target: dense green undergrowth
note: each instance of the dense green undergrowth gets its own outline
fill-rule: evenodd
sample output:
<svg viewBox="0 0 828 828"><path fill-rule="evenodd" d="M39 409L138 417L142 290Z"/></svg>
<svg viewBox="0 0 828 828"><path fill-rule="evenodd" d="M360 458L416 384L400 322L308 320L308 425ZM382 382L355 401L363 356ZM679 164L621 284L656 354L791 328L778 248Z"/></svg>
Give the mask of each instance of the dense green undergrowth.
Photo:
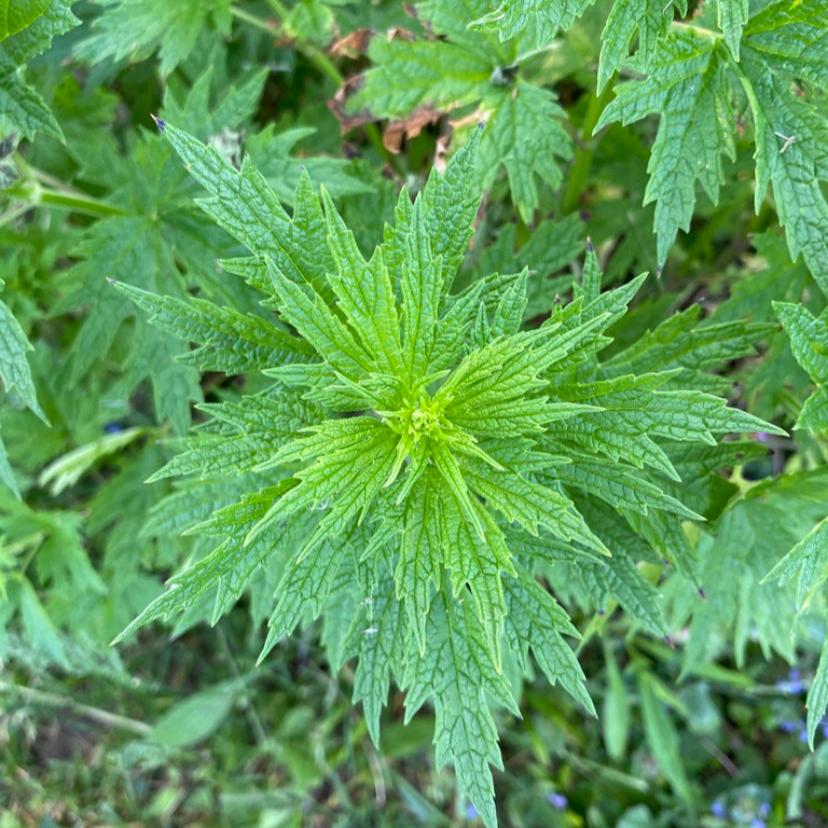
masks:
<svg viewBox="0 0 828 828"><path fill-rule="evenodd" d="M1 824L338 825L712 826L820 825L828 821L826 582L828 578L828 201L828 4L785 0L532 0L424 2L165 0L0 0L0 682Z"/></svg>

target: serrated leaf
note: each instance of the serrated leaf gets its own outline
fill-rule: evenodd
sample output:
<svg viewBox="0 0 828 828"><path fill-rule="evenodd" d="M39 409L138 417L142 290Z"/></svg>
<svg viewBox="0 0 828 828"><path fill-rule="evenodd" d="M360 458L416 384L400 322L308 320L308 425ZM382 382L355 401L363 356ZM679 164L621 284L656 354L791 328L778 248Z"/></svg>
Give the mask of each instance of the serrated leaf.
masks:
<svg viewBox="0 0 828 828"><path fill-rule="evenodd" d="M568 29L577 18L581 16L595 0L556 0L549 2L542 0L503 0L490 12L474 21L471 25L495 31L503 41L523 33L529 44L541 46L549 42L559 31Z"/></svg>
<svg viewBox="0 0 828 828"><path fill-rule="evenodd" d="M0 377L6 392L19 395L21 402L29 408L46 423L45 415L39 405L26 354L33 349L19 324L6 304L0 301Z"/></svg>
<svg viewBox="0 0 828 828"><path fill-rule="evenodd" d="M513 88L504 90L500 95L489 94L481 106L489 117L481 144L480 157L484 168L490 171L483 180L489 185L501 164L505 167L512 195L524 222L530 222L539 200L535 179L535 175L555 191L562 181L561 163L571 157L570 138L563 125L565 118L563 110L557 105L554 95L550 91L519 80Z"/></svg>
<svg viewBox="0 0 828 828"><path fill-rule="evenodd" d="M783 583L791 581L798 573L796 599L800 607L813 596L815 592L828 578L828 518L819 523L780 560L763 579L763 583L774 580Z"/></svg>
<svg viewBox="0 0 828 828"><path fill-rule="evenodd" d="M604 111L596 130L617 119L626 125L651 113L660 113L661 121L648 166L650 175L643 203L655 202L655 230L658 237L658 254L660 263L664 263L679 229L688 232L695 203L695 183L699 180L712 202L716 203L723 176L721 156L735 157L728 92L724 82L723 65L711 40L688 33L674 33L659 43L658 51L651 57L649 77L644 80L629 82L619 87L615 98Z"/></svg>
<svg viewBox="0 0 828 828"><path fill-rule="evenodd" d="M471 799L487 826L491 828L497 824L490 765L502 767L494 721L488 707L490 701L502 705L518 716L518 711L505 678L495 671L486 651L475 616L465 604L459 604L439 592L428 618L426 654L408 662L403 682L406 692L406 721L427 701L431 699L436 711L435 737L436 761L439 767L452 761L461 791Z"/></svg>
<svg viewBox="0 0 828 828"><path fill-rule="evenodd" d="M230 0L107 0L98 0L106 8L93 27L93 33L78 45L77 53L80 58L96 63L108 59L120 61L125 58L140 59L159 49L161 75L167 75L189 56L203 27L212 22L225 33L229 30L230 16Z"/></svg>
<svg viewBox="0 0 828 828"><path fill-rule="evenodd" d="M19 32L30 25L45 12L50 4L50 0L4 0L0 0L0 41Z"/></svg>
<svg viewBox="0 0 828 828"><path fill-rule="evenodd" d="M405 646L405 627L402 616L402 604L396 600L390 584L382 583L376 598L372 598L366 624L359 632L360 640L358 662L354 677L354 703L362 701L369 732L375 746L380 747L380 716L388 696L391 674L401 662L401 655Z"/></svg>
<svg viewBox="0 0 828 828"><path fill-rule="evenodd" d="M536 176L554 189L561 183L560 163L571 156L570 139L562 124L563 113L550 91L513 77L520 43L514 42L501 47L494 38L479 30L467 28L468 19L463 13L476 7L483 11L484 4L477 2L468 9L423 1L417 7L436 35L447 35L443 40L374 39L368 51L374 65L366 74L364 84L347 103L348 112L359 112L366 108L379 117L402 117L419 108L450 110L471 103L478 104L480 117L488 121L481 140L478 173L488 187L501 167L505 168L514 200L524 220L528 221L538 204Z"/></svg>
<svg viewBox="0 0 828 828"><path fill-rule="evenodd" d="M789 338L792 351L796 360L817 386L817 390L806 401L797 420L795 428L819 431L828 429L828 359L828 323L824 316L815 319L803 305L788 303L774 302L773 307Z"/></svg>
<svg viewBox="0 0 828 828"><path fill-rule="evenodd" d="M222 307L202 299L191 299L186 302L171 296L161 296L117 282L115 286L147 314L152 324L181 340L199 343L201 347L186 354L181 360L196 365L200 370L220 371L230 374L257 370L305 359L312 353L305 342L255 315L239 313L232 308Z"/></svg>
<svg viewBox="0 0 828 828"><path fill-rule="evenodd" d="M33 139L38 131L42 131L59 140L63 140L63 133L48 106L39 93L23 81L16 67L11 62L7 62L0 53L0 132L6 133L17 129L23 137Z"/></svg>
<svg viewBox="0 0 828 828"><path fill-rule="evenodd" d="M536 580L522 573L515 578L504 578L504 586L508 610L505 634L513 653L525 669L527 648L531 648L534 657L550 684L554 685L558 683L591 715L597 715L586 687L584 674L571 647L567 644L562 635L578 636L565 612Z"/></svg>
<svg viewBox="0 0 828 828"><path fill-rule="evenodd" d="M612 75L618 70L627 59L633 38L637 36L637 57L645 68L649 67L652 57L656 51L659 37L664 34L673 15L672 2L666 3L660 0L616 0L612 4L602 33L597 86L599 94L603 91Z"/></svg>
<svg viewBox="0 0 828 828"><path fill-rule="evenodd" d="M828 638L823 645L817 669L808 692L806 701L807 711L807 728L809 745L813 751L816 731L828 708Z"/></svg>
<svg viewBox="0 0 828 828"><path fill-rule="evenodd" d="M724 35L725 41L734 58L738 61L740 54L740 41L743 30L748 20L749 14L749 0L717 0L718 24Z"/></svg>
<svg viewBox="0 0 828 828"><path fill-rule="evenodd" d="M757 179L756 202L757 211L771 183L780 222L785 228L791 258L795 260L801 254L824 293L828 291L828 204L819 182L827 176L822 151L828 132L824 119L814 104L795 95L790 88L790 79L783 72L787 65L770 63L770 72L767 55L752 50L750 37L743 40L741 65L744 69L756 136L755 158Z"/></svg>

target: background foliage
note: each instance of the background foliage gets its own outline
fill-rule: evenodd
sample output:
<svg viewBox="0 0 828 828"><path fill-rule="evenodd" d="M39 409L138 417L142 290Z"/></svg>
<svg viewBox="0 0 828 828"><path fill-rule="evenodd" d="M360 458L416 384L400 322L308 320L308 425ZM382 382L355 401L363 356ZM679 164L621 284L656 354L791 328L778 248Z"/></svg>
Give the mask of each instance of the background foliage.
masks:
<svg viewBox="0 0 828 828"><path fill-rule="evenodd" d="M259 333L273 312L259 304L254 244L197 207L215 180L192 178L152 116L212 148L229 168L253 164L288 210L301 209L303 194L323 184L366 259L381 240L403 184L414 194L476 135L478 164L463 174L484 196L455 286L474 288L488 273L525 273L525 317L533 327L571 300L587 301L598 289L620 288L631 310L612 317L601 355L604 376L672 370L671 386L716 394L769 424L733 414L726 429L746 432L717 446L673 445L668 450L685 483L659 481L663 496L693 511L669 522L657 508L629 520L639 535L627 568L593 581L572 570L543 570L581 635L575 647L598 718L541 677L511 675L522 713L495 710L504 768L493 775L498 813L505 826L828 825L828 653L824 597L828 563L828 318L824 303L828 279L828 3L776 1L474 0L452 3L184 0L0 0L0 546L0 824L448 825L480 819L450 767L435 766L433 710L426 705L406 726L403 694L392 687L378 748L373 743L384 696L370 702L335 615L302 625L257 667L278 572L262 570L242 596L209 594L112 649L108 644L162 593L166 579L205 559L216 544L210 535L181 532L254 486L250 475L176 483L159 471L179 453L192 422L209 442L205 416L267 387L268 352L233 350L240 331ZM158 327L127 296L201 300L186 320ZM620 515L635 490L644 502L656 495L628 472L614 490ZM227 309L225 339L215 340L216 307ZM633 279L644 270L651 273L633 300ZM490 336L497 314L474 335ZM220 462L239 465L230 448Z"/></svg>

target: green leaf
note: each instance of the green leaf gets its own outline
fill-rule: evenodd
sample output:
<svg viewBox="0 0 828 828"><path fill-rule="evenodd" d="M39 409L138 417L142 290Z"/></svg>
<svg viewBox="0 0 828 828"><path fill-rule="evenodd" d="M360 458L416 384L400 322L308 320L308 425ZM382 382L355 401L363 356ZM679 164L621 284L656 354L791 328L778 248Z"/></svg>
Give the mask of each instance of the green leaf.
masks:
<svg viewBox="0 0 828 828"><path fill-rule="evenodd" d="M54 39L80 23L71 11L72 0L3 0L0 10L0 137L16 130L31 140L39 130L63 141L62 130L40 94L24 82L24 65L48 49Z"/></svg>
<svg viewBox="0 0 828 828"><path fill-rule="evenodd" d="M789 582L798 574L796 600L801 609L828 578L828 519L820 522L806 535L780 560L763 579L763 583L775 580L781 583Z"/></svg>
<svg viewBox="0 0 828 828"><path fill-rule="evenodd" d="M749 0L717 0L718 24L724 35L725 41L733 57L738 61L740 54L740 41L743 30L748 20L749 14Z"/></svg>
<svg viewBox="0 0 828 828"><path fill-rule="evenodd" d="M376 600L372 598L364 627L359 631L360 643L358 663L354 676L354 703L362 701L369 732L375 746L380 747L380 717L389 692L391 674L397 672L405 646L405 627L402 617L402 605L395 597L392 587L388 582L379 584Z"/></svg>
<svg viewBox="0 0 828 828"><path fill-rule="evenodd" d="M714 471L742 461L745 443L716 444L720 434L781 431L704 390L726 390L709 372L736 355L751 356L754 341L773 329L731 320L699 324L699 314L688 310L648 330L636 315L627 330L622 321L645 276L603 293L596 251L591 251L572 303L559 304L539 290L533 298L545 321L521 330L530 306L530 273L485 273L456 294L451 288L471 235L480 197L475 179L486 136L477 129L441 175L434 172L413 204L404 188L375 251L366 256L329 196L300 177L289 214L250 160L238 171L214 150L172 126L163 129L186 166L211 195L202 205L253 254L229 265L265 296L266 313L247 314L186 296L162 297L125 289L161 326L209 347L209 364L249 372L260 363L277 384L263 392L199 406L210 417L154 479L182 473L190 478L149 524L174 529L201 520L191 531L214 539L132 626L184 613L185 623L217 620L249 588L256 619L270 618L262 656L298 626L323 615L322 638L332 669L356 657L355 699L363 703L371 737L378 742L381 713L393 678L407 691L407 717L430 699L436 707L437 763L454 762L459 784L491 826L496 818L489 765L501 762L489 701L516 711L502 668L531 674L530 654L550 682L559 684L589 712L594 712L575 653L563 637L576 632L554 596L573 596L587 608L620 602L635 626L660 637L667 633L664 595L656 588L657 562L667 557L694 588L699 567L682 522L722 507ZM468 30L453 8L425 5L434 23L464 49L505 48L487 34ZM558 250L545 257L546 237L524 243L525 263L562 261ZM500 255L510 265L516 237L506 235ZM602 354L618 329L623 341L610 360ZM666 731L650 705L650 730ZM670 746L657 749L669 769ZM720 479L726 498L736 489Z"/></svg>
<svg viewBox="0 0 828 828"><path fill-rule="evenodd" d="M513 88L504 90L500 95L490 95L483 101L483 111L488 114L488 121L481 145L480 157L484 169L490 171L483 181L489 186L500 165L505 166L512 195L525 222L530 222L539 199L534 177L538 177L554 190L558 188L562 180L561 163L572 157L570 139L564 127L565 115L550 91L519 80Z"/></svg>
<svg viewBox="0 0 828 828"><path fill-rule="evenodd" d="M40 130L59 140L63 140L63 133L48 106L39 93L25 83L14 65L4 59L0 53L0 131L5 133L17 129L23 137L32 139Z"/></svg>
<svg viewBox="0 0 828 828"><path fill-rule="evenodd" d="M109 434L97 440L79 447L56 459L43 470L38 478L38 484L44 487L49 486L52 495L55 496L74 484L99 460L121 450L146 432L143 427L133 427L114 434Z"/></svg>
<svg viewBox="0 0 828 828"><path fill-rule="evenodd" d="M645 733L648 745L662 771L676 794L688 805L693 804L693 795L680 752L678 732L665 708L656 679L641 669L638 675L638 688Z"/></svg>
<svg viewBox="0 0 828 828"><path fill-rule="evenodd" d="M828 708L828 638L823 646L817 669L808 692L806 701L807 711L807 726L809 745L813 751L816 731Z"/></svg>
<svg viewBox="0 0 828 828"><path fill-rule="evenodd" d="M71 11L71 7L76 0L50 0L41 14L34 18L29 25L6 38L0 45L0 56L5 55L17 66L21 66L47 50L51 45L54 38L68 31L80 23ZM19 0L13 0L16 8L20 4ZM42 5L38 1L37 8ZM23 6L27 5L25 0Z"/></svg>
<svg viewBox="0 0 828 828"><path fill-rule="evenodd" d="M33 587L27 579L21 579L18 584L19 588L18 599L21 618L24 630L33 649L59 666L67 667L67 659L65 649L61 638L52 620L47 613Z"/></svg>
<svg viewBox="0 0 828 828"><path fill-rule="evenodd" d="M36 392L26 354L33 349L19 324L6 304L0 301L0 377L7 393L13 393L19 396L21 402L29 408L45 422L48 422L38 403Z"/></svg>
<svg viewBox="0 0 828 828"><path fill-rule="evenodd" d="M206 146L193 137L171 125L164 124L163 132L187 170L210 194L210 198L199 200L199 205L222 227L255 254L269 258L284 277L300 284L304 283L320 288L325 284L325 274L334 266L327 252L326 228L320 204L307 176L301 177L295 197L296 208L292 221L265 179L247 158L239 172L213 148Z"/></svg>
<svg viewBox="0 0 828 828"><path fill-rule="evenodd" d="M201 29L211 23L222 33L228 33L230 25L230 0L124 0L99 0L105 10L93 24L92 34L79 44L75 52L81 59L96 63L109 59L119 61L128 58L133 61L142 59L159 49L160 73L166 76L192 53Z"/></svg>
<svg viewBox="0 0 828 828"><path fill-rule="evenodd" d="M347 160L319 155L296 157L290 155L296 144L315 133L315 129L308 127L298 127L275 134L275 127L271 124L245 141L245 149L279 197L287 203L292 203L296 188L305 172L315 185L324 185L333 198L373 192L373 188L353 174L355 168ZM229 108L231 102L222 105L222 110ZM259 94L254 101L258 106ZM174 121L184 127L184 122Z"/></svg>
<svg viewBox="0 0 828 828"><path fill-rule="evenodd" d="M751 104L756 132L757 210L767 190L768 184L772 184L780 222L786 227L789 252L794 260L801 254L824 293L828 291L828 233L828 204L818 182L826 176L814 145L825 140L826 131L824 121L812 105L795 97L788 88L788 80L768 73L764 57L753 54L744 46L742 62L748 77L748 98Z"/></svg>
<svg viewBox="0 0 828 828"><path fill-rule="evenodd" d="M796 428L820 431L828 429L828 417L825 406L828 382L828 322L824 315L816 319L803 305L778 302L774 302L773 307L789 338L792 351L796 360L818 387L816 392L807 400L797 421Z"/></svg>
<svg viewBox="0 0 828 828"><path fill-rule="evenodd" d="M156 721L149 734L149 739L170 748L182 748L204 740L217 730L230 713L234 704L243 690L243 683L237 680L232 680L200 692L174 705Z"/></svg>
<svg viewBox="0 0 828 828"><path fill-rule="evenodd" d="M629 0L614 0L602 32L597 87L600 94L613 74L624 64L627 59L633 38L637 37L637 56L644 68L648 68L657 49L659 38L665 33L673 15L673 2L665 3L661 0Z"/></svg>
<svg viewBox="0 0 828 828"><path fill-rule="evenodd" d="M291 634L299 622L305 617L314 620L318 617L332 588L342 562L342 550L323 542L314 544L307 553L303 550L287 567L277 590L278 600L268 622L268 634L257 661L259 665L275 645L287 635Z"/></svg>
<svg viewBox="0 0 828 828"><path fill-rule="evenodd" d="M492 702L502 705L515 715L519 715L505 677L496 672L488 656L475 616L466 604L459 604L440 591L436 596L428 621L426 655L408 662L403 681L406 692L406 722L429 699L434 703L436 715L435 735L436 761L438 766L453 762L459 788L473 803L489 828L497 824L490 764L502 768L494 721L487 705Z"/></svg>
<svg viewBox="0 0 828 828"><path fill-rule="evenodd" d="M684 672L694 668L713 656L719 636L731 641L737 664L743 665L748 644L758 643L767 658L774 652L791 661L795 658L795 641L791 634L797 623L797 583L787 584L796 571L796 559L803 554L807 584L816 573L806 563L820 559L811 555L818 550L805 543L781 566L776 576L785 571L785 588L759 584L826 516L824 492L827 479L824 468L777 476L750 490L746 495L733 501L714 527L702 533L698 547L699 579L708 599L701 602L694 594L692 602L684 611L692 615L684 657ZM817 540L818 532L809 539Z"/></svg>
<svg viewBox="0 0 828 828"><path fill-rule="evenodd" d="M505 168L513 198L525 222L529 221L539 203L536 176L555 190L562 181L560 163L571 157L571 141L563 125L564 115L551 91L513 77L521 43L498 44L496 39L481 31L467 28L468 19L460 7L425 2L417 5L423 18L429 21L435 35L447 35L443 40L372 39L369 51L374 66L365 74L365 82L348 102L347 112L359 112L366 108L379 117L404 117L416 109L452 109L473 103L477 104L480 118L488 121L480 143L478 174L486 187L491 184L501 167ZM470 8L483 10L484 4L475 1Z"/></svg>
<svg viewBox="0 0 828 828"><path fill-rule="evenodd" d="M16 497L21 496L13 470L10 466L6 449L0 436L0 481L8 487Z"/></svg>
<svg viewBox="0 0 828 828"><path fill-rule="evenodd" d="M658 51L651 58L649 76L644 80L625 83L617 89L616 97L603 112L596 130L616 120L629 124L651 113L660 113L661 121L648 166L650 175L643 203L655 202L655 230L658 237L658 261L663 264L680 228L688 233L695 204L695 185L698 180L713 203L717 203L720 184L724 180L721 159L722 155L736 159L731 125L732 117L728 90L724 82L723 64L713 43L708 39L682 32L673 34L659 43Z"/></svg>
<svg viewBox="0 0 828 828"><path fill-rule="evenodd" d="M443 487L437 472L427 468L421 477L414 485L406 506L399 559L395 572L396 596L404 601L410 627L413 629L421 657L425 653L426 621L434 589L439 586L439 575L444 551L442 545L442 503Z"/></svg>
<svg viewBox="0 0 828 828"><path fill-rule="evenodd" d="M507 40L523 33L529 44L540 46L547 44L559 31L568 29L577 18L581 16L595 0L556 0L550 3L543 0L503 0L492 11L474 21L471 25L476 26L497 32L501 40Z"/></svg>
<svg viewBox="0 0 828 828"><path fill-rule="evenodd" d="M231 308L221 307L205 300L191 299L187 302L173 297L157 295L118 282L114 286L148 314L149 322L179 339L199 343L201 347L186 354L181 361L193 364L203 371L220 371L230 374L238 374L293 362L308 357L312 352L303 341L254 314L242 314Z"/></svg>
<svg viewBox="0 0 828 828"><path fill-rule="evenodd" d="M204 595L214 590L224 593L224 597L217 595L216 608L211 619L214 624L232 601L227 597L228 593L237 599L258 567L271 555L274 538L270 533L262 534L258 543L242 547L243 539L267 511L274 499L278 497L293 484L285 482L276 486L265 488L215 512L210 519L199 524L197 530L211 534L218 525L225 540L207 555L170 579L168 589L156 598L114 639L113 644L122 641L144 626L158 619L169 619L195 606ZM292 548L290 535L281 539L287 548Z"/></svg>
<svg viewBox="0 0 828 828"><path fill-rule="evenodd" d="M548 592L533 578L523 573L514 578L504 578L504 585L508 610L505 635L511 649L522 668L526 670L526 652L530 647L535 660L552 686L558 683L592 716L597 715L587 689L583 672L572 649L563 638L563 634L578 637L578 633L565 612Z"/></svg>
<svg viewBox="0 0 828 828"><path fill-rule="evenodd" d="M47 10L51 0L5 0L0 0L0 42L11 35L16 34L30 25Z"/></svg>
<svg viewBox="0 0 828 828"><path fill-rule="evenodd" d="M605 646L607 687L605 692L604 703L601 716L604 742L609 756L616 761L622 759L626 753L630 727L630 699L623 678L609 646Z"/></svg>
<svg viewBox="0 0 828 828"><path fill-rule="evenodd" d="M354 235L345 225L327 193L323 190L328 245L337 268L327 276L335 295L338 306L352 329L356 332L367 352L372 353L380 371L390 373L400 372L402 360L396 302L393 286L381 252L376 253L367 264L358 248Z"/></svg>

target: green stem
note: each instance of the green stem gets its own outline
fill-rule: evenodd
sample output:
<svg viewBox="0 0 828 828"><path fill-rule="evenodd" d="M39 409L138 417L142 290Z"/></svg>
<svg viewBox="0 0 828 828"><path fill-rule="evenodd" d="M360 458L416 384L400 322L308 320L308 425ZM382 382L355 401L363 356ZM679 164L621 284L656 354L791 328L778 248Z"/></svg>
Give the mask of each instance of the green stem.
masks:
<svg viewBox="0 0 828 828"><path fill-rule="evenodd" d="M1 214L0 215L0 227L6 226L31 209L31 205L27 203L20 203L12 206Z"/></svg>
<svg viewBox="0 0 828 828"><path fill-rule="evenodd" d="M589 176L594 145L592 139L592 134L604 109L611 98L613 85L612 79L605 87L602 93L598 95L597 90L591 93L589 102L582 126L578 145L576 149L572 166L563 198L562 209L564 215L576 210L580 198Z"/></svg>
<svg viewBox="0 0 828 828"><path fill-rule="evenodd" d="M47 188L39 188L39 203L55 207L59 207L95 216L118 216L126 215L126 211L116 206L89 196L72 194Z"/></svg>
<svg viewBox="0 0 828 828"><path fill-rule="evenodd" d="M83 704L68 697L15 684L10 682L0 681L0 693L14 693L30 703L71 710L78 714L107 726L129 731L141 736L147 736L153 728L144 722L114 714L89 705Z"/></svg>
<svg viewBox="0 0 828 828"><path fill-rule="evenodd" d="M63 208L95 216L126 215L126 210L89 195L68 185L59 179L27 163L23 157L16 155L15 162L22 175L20 180L3 192L5 196L23 202L22 212L40 204ZM5 216L0 219L0 224L12 219Z"/></svg>
<svg viewBox="0 0 828 828"><path fill-rule="evenodd" d="M246 11L235 6L230 6L231 15L244 22L260 30L272 35L277 35L280 33L278 27L253 15Z"/></svg>
<svg viewBox="0 0 828 828"><path fill-rule="evenodd" d="M295 48L323 75L339 87L345 83L345 78L336 65L323 50L310 41L297 36L293 40ZM280 0L266 0L280 21L278 25L257 17L235 6L231 6L231 13L239 19L273 36L284 35L282 28L289 11ZM368 140L380 156L400 177L404 177L405 173L397 157L386 148L376 124L368 123L362 126Z"/></svg>
<svg viewBox="0 0 828 828"><path fill-rule="evenodd" d="M325 75L338 86L344 82L344 78L336 66L324 52L312 42L296 36L295 43L297 49ZM283 27L285 19L289 16L289 9L279 0L267 0Z"/></svg>

